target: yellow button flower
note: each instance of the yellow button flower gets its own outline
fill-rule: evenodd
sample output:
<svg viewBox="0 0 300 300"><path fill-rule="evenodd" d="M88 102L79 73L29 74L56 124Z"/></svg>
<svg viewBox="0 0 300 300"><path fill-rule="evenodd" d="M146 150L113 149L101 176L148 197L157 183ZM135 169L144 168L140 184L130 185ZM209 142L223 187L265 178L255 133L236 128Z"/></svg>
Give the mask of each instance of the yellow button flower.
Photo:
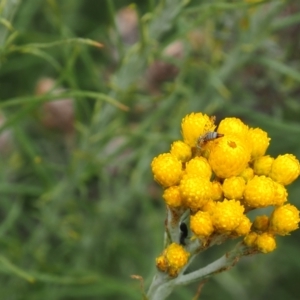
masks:
<svg viewBox="0 0 300 300"><path fill-rule="evenodd" d="M251 159L253 160L264 155L269 145L270 139L267 134L266 132L259 128L250 128L248 132L248 136L249 142L250 143L252 147L251 154Z"/></svg>
<svg viewBox="0 0 300 300"><path fill-rule="evenodd" d="M197 211L211 199L212 193L212 186L211 182L207 179L199 176L191 177L187 176L182 179L179 186L182 199L185 206L190 208L193 211Z"/></svg>
<svg viewBox="0 0 300 300"><path fill-rule="evenodd" d="M257 216L254 221L253 224L253 229L260 232L266 232L268 230L269 224L269 220L268 216L264 215L260 216Z"/></svg>
<svg viewBox="0 0 300 300"><path fill-rule="evenodd" d="M175 208L181 207L182 205L182 201L179 188L178 186L172 186L164 190L163 197L163 198L168 206Z"/></svg>
<svg viewBox="0 0 300 300"><path fill-rule="evenodd" d="M296 179L298 178L300 170L300 167L298 159L293 155L291 154L286 154L284 155L279 155L273 162L269 176L275 181L284 185L287 185L291 183Z"/></svg>
<svg viewBox="0 0 300 300"><path fill-rule="evenodd" d="M168 268L168 263L164 255L160 255L160 256L156 258L156 265L159 270L163 272L166 272Z"/></svg>
<svg viewBox="0 0 300 300"><path fill-rule="evenodd" d="M234 233L239 236L243 236L248 234L250 231L252 223L251 222L249 218L245 215L243 215L240 223L237 228L234 229Z"/></svg>
<svg viewBox="0 0 300 300"><path fill-rule="evenodd" d="M214 230L210 214L207 212L202 211L198 211L195 215L191 215L190 220L190 227L193 232L197 237L201 238L205 238L210 236Z"/></svg>
<svg viewBox="0 0 300 300"><path fill-rule="evenodd" d="M269 177L263 176L259 176L255 175L247 184L244 191L244 203L250 207L254 208L265 207L269 206L274 204L275 191L273 181Z"/></svg>
<svg viewBox="0 0 300 300"><path fill-rule="evenodd" d="M254 247L256 244L256 240L258 236L259 235L255 232L250 232L244 239L243 241L246 246L250 247Z"/></svg>
<svg viewBox="0 0 300 300"><path fill-rule="evenodd" d="M221 183L218 181L213 181L212 184L212 200L219 201L223 199L223 192Z"/></svg>
<svg viewBox="0 0 300 300"><path fill-rule="evenodd" d="M188 174L192 174L203 177L209 179L211 178L212 172L211 168L206 158L202 157L196 157L192 159L186 164L186 167L185 172Z"/></svg>
<svg viewBox="0 0 300 300"><path fill-rule="evenodd" d="M275 250L276 248L276 243L275 239L273 235L268 233L263 233L259 235L258 235L256 240L255 243L259 251L263 253L269 253Z"/></svg>
<svg viewBox="0 0 300 300"><path fill-rule="evenodd" d="M216 206L216 203L218 202L211 200L210 200L203 206L202 206L201 210L205 212L207 212L211 215L212 215Z"/></svg>
<svg viewBox="0 0 300 300"><path fill-rule="evenodd" d="M270 218L270 223L269 230L277 234L282 235L286 235L295 230L299 227L298 224L300 220L299 217L299 213L298 209L294 206L290 204L287 204L280 207L275 208Z"/></svg>
<svg viewBox="0 0 300 300"><path fill-rule="evenodd" d="M181 125L183 139L185 143L189 145L191 147L196 147L199 137L209 131L214 131L215 127L214 123L214 119L209 117L205 114L199 113L192 113L183 118Z"/></svg>
<svg viewBox="0 0 300 300"><path fill-rule="evenodd" d="M170 153L178 158L180 161L185 162L186 162L191 159L192 155L191 147L185 143L181 141L176 141L172 143Z"/></svg>
<svg viewBox="0 0 300 300"><path fill-rule="evenodd" d="M263 175L268 176L271 170L271 167L275 159L268 155L265 156L262 156L254 160L253 167L254 171L256 175Z"/></svg>
<svg viewBox="0 0 300 300"><path fill-rule="evenodd" d="M282 206L287 200L287 198L288 194L286 189L283 185L279 183L274 181L273 183L275 191L274 203L273 204L277 206Z"/></svg>
<svg viewBox="0 0 300 300"><path fill-rule="evenodd" d="M216 202L216 204L212 213L212 220L214 227L218 232L222 233L226 233L232 231L237 228L240 224L243 218L244 207L241 205L239 201L225 199L223 202Z"/></svg>
<svg viewBox="0 0 300 300"><path fill-rule="evenodd" d="M238 175L240 176L244 179L246 183L254 177L254 172L252 168L251 167L247 167Z"/></svg>
<svg viewBox="0 0 300 300"><path fill-rule="evenodd" d="M182 268L183 267L187 264L188 260L190 254L180 245L176 243L172 243L165 249L164 254L163 254L166 260L168 267L168 271L167 271L171 277L176 277Z"/></svg>
<svg viewBox="0 0 300 300"><path fill-rule="evenodd" d="M226 118L221 121L218 127L217 132L226 135L236 135L243 139L247 136L248 130L248 126L244 124L241 120L237 118L232 117L230 118Z"/></svg>
<svg viewBox="0 0 300 300"><path fill-rule="evenodd" d="M170 186L178 184L181 178L182 172L182 165L181 161L177 159L177 157L169 153L163 153L153 159L152 164L151 162L152 172L153 172L155 181L156 181L164 187L170 187Z"/></svg>
<svg viewBox="0 0 300 300"><path fill-rule="evenodd" d="M241 177L237 176L233 176L228 178L227 178L224 180L222 188L223 188L223 192L225 197L229 199L240 199L243 197L243 193L246 185L245 180Z"/></svg>
<svg viewBox="0 0 300 300"><path fill-rule="evenodd" d="M247 144L242 140L236 136L225 135L225 136L215 141L214 146L211 150L209 156L208 161L213 171L218 177L223 178L227 178L232 176L236 176L242 172L246 168L248 163L250 159L250 152L248 147L247 149Z"/></svg>
<svg viewBox="0 0 300 300"><path fill-rule="evenodd" d="M151 165L155 180L164 188L163 199L171 212L176 226L175 231L166 235L167 240L177 234L177 223L185 209L190 215L190 230L194 233L187 248L195 252L193 240L198 239L202 240L203 246L209 246L212 241L221 243L228 239L244 236L243 243L247 254L266 253L273 251L276 247L275 235L287 235L292 231L298 229L300 220L298 208L290 204L286 204L288 193L285 186L293 182L300 174L300 164L297 158L291 154L280 155L275 159L265 154L270 142L268 134L260 128L250 128L238 118L226 118L221 121L216 133L215 118L202 113L192 113L182 118L181 127L183 141L177 140L171 144L170 153L163 153L154 158ZM168 276L175 277L182 273L188 263L190 253L179 243L171 243L156 260L156 267ZM252 224L246 213L257 208L263 208L270 206L275 207L270 217L265 215L257 216ZM184 228L180 226L183 234L180 238L185 235Z"/></svg>

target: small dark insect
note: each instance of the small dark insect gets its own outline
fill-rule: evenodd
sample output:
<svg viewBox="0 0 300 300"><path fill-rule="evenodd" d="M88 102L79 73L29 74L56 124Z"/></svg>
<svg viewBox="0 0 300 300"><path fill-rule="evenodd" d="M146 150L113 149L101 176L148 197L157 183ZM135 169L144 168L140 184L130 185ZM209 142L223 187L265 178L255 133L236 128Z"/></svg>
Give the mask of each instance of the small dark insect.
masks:
<svg viewBox="0 0 300 300"><path fill-rule="evenodd" d="M180 236L179 241L181 245L186 245L185 240L187 238L188 234L188 230L187 226L183 221L180 225Z"/></svg>
<svg viewBox="0 0 300 300"><path fill-rule="evenodd" d="M213 140L224 136L224 134L221 134L217 132L208 131L206 134L200 136L197 141L197 147L200 148L201 148L202 145L207 142L211 140Z"/></svg>

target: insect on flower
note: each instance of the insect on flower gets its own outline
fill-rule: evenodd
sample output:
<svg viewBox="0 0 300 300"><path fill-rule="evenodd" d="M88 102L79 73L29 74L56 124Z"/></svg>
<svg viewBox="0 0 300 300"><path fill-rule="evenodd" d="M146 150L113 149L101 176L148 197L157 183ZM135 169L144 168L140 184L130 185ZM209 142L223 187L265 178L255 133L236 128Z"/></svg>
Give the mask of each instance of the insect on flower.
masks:
<svg viewBox="0 0 300 300"><path fill-rule="evenodd" d="M188 234L188 230L187 226L183 221L180 225L180 236L179 241L181 245L186 245L185 240L187 238Z"/></svg>
<svg viewBox="0 0 300 300"><path fill-rule="evenodd" d="M201 149L201 146L207 142L224 136L224 134L221 134L217 132L211 131L209 131L205 134L200 136L197 141L197 148Z"/></svg>

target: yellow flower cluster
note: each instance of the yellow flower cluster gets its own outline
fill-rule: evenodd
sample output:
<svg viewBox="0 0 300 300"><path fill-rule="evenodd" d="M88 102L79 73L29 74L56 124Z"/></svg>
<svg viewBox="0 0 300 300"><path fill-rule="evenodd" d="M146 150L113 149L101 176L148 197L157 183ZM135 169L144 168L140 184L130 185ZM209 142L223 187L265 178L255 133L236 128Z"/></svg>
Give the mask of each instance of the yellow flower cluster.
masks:
<svg viewBox="0 0 300 300"><path fill-rule="evenodd" d="M190 254L180 245L175 243L172 243L166 248L160 256L156 258L156 264L157 268L163 272L167 272L171 277L176 277L182 268L187 264L188 260Z"/></svg>
<svg viewBox="0 0 300 300"><path fill-rule="evenodd" d="M265 215L261 216L257 216L253 223L252 230L244 239L244 242L247 246L255 248L264 253L272 252L276 247L275 234L284 236L297 229L300 220L299 217L299 213L298 209L294 206L290 204L285 204L287 205L278 206L274 209L270 217Z"/></svg>
<svg viewBox="0 0 300 300"><path fill-rule="evenodd" d="M272 251L276 248L275 235L286 235L298 228L299 218L299 210L291 204L286 204L288 195L285 186L297 179L300 173L300 164L296 157L291 154L279 155L276 159L266 154L270 139L266 132L259 128L250 128L238 118L226 118L222 120L216 130L215 118L201 113L193 113L184 117L181 124L182 140L173 142L169 153L163 153L154 158L151 165L154 178L164 189L163 197L167 205L172 209L190 210L190 224L189 229L196 238L207 244L215 237L220 235L230 237L244 236L244 244L265 253ZM270 217L264 216L257 217L253 224L245 214L252 209L274 206L274 211ZM166 252L156 261L159 269L173 275L177 272L170 267ZM175 244L177 248L183 246ZM180 269L177 265L176 270Z"/></svg>
<svg viewBox="0 0 300 300"><path fill-rule="evenodd" d="M269 233L265 232L261 234L257 234L256 232L252 232L246 236L244 240L245 245L252 248L256 249L263 253L268 253L274 251L276 248L276 243L274 235L273 235Z"/></svg>

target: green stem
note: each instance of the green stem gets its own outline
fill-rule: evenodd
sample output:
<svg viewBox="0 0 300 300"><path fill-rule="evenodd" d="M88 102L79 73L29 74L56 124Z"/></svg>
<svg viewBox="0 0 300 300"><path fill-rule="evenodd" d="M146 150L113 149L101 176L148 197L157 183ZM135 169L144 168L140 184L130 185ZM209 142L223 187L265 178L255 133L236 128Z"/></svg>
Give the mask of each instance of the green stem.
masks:
<svg viewBox="0 0 300 300"><path fill-rule="evenodd" d="M197 270L188 274L178 277L176 281L176 285L186 285L196 281L201 281L213 275L231 269L238 262L241 257L250 254L250 249L240 242L233 250L225 254L221 257L212 263L203 268Z"/></svg>
<svg viewBox="0 0 300 300"><path fill-rule="evenodd" d="M11 24L11 22L21 2L20 0L10 0L8 1L2 0L0 4L0 16L1 20L0 31L0 47L1 47L5 44L6 38L11 27L13 26L8 26L4 24Z"/></svg>

